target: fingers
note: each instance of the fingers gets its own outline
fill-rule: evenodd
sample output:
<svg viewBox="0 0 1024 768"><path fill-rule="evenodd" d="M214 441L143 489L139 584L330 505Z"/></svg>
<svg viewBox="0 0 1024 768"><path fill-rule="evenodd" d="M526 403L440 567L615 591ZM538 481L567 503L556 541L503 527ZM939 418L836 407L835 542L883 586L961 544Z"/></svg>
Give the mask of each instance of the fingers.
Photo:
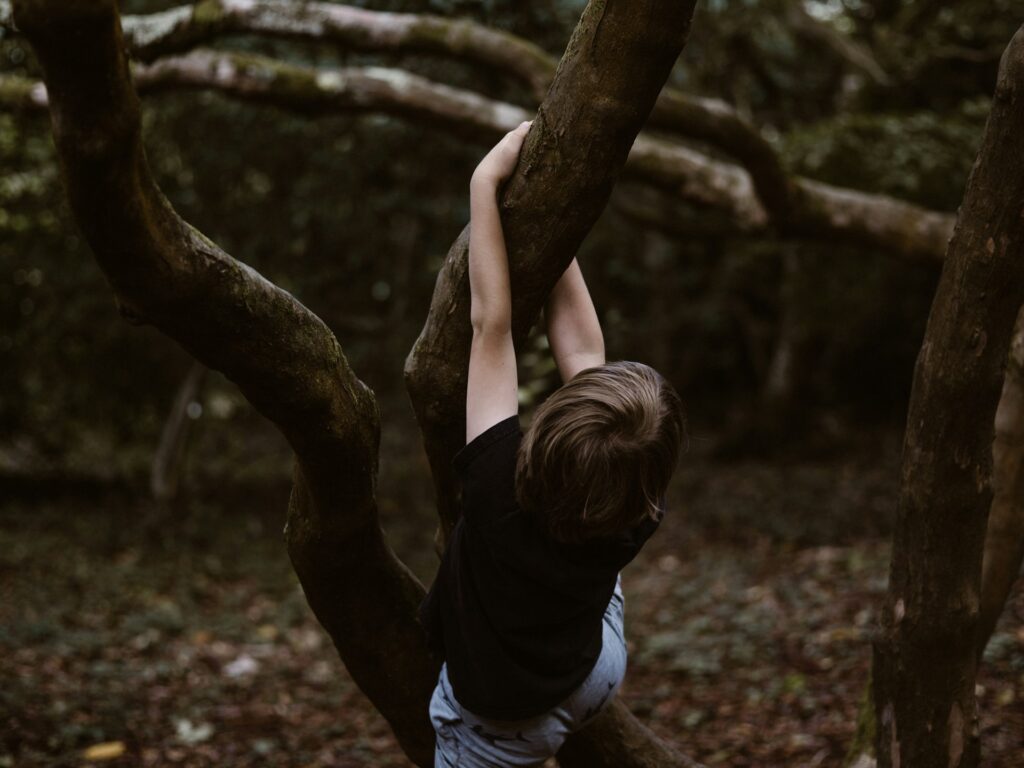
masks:
<svg viewBox="0 0 1024 768"><path fill-rule="evenodd" d="M517 151L520 149L533 121L524 121L518 127L507 133L502 142L508 147Z"/></svg>
<svg viewBox="0 0 1024 768"><path fill-rule="evenodd" d="M533 121L523 121L520 125L507 133L492 149L479 164L474 176L480 178L489 178L499 182L507 178L514 170L524 143L525 138Z"/></svg>
<svg viewBox="0 0 1024 768"><path fill-rule="evenodd" d="M524 137L528 132L532 124L532 121L524 121L514 129L506 134L504 138L509 139L513 137Z"/></svg>

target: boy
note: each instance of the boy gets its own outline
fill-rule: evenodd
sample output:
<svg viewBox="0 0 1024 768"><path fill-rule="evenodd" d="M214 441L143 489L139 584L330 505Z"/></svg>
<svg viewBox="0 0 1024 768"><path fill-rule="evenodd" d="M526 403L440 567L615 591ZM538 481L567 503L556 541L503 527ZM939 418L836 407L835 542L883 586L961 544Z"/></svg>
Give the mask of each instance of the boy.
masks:
<svg viewBox="0 0 1024 768"><path fill-rule="evenodd" d="M537 766L556 753L568 735L591 721L615 694L625 673L626 649L623 633L623 598L617 575L654 531L663 513L664 494L676 462L684 430L682 406L674 390L654 370L635 362L605 363L602 329L575 260L553 290L545 310L549 342L565 385L539 407L525 437L519 428L516 361L511 332L511 301L508 266L497 203L498 186L512 173L530 123L524 123L504 138L481 162L472 177L469 270L473 330L466 403L466 445L453 459L463 485L463 513L450 538L437 578L423 605L422 616L432 647L446 660L429 706L436 734L435 766Z"/></svg>

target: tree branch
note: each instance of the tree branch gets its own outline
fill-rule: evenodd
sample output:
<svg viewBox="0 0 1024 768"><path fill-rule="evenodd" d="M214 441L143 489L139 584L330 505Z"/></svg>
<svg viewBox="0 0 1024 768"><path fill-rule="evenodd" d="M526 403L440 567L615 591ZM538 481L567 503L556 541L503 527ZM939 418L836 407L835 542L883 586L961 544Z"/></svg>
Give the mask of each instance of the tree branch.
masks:
<svg viewBox="0 0 1024 768"><path fill-rule="evenodd" d="M61 168L73 212L128 317L156 325L178 341L198 359L234 380L253 405L277 424L296 451L295 481L285 530L290 555L313 611L331 636L354 679L388 719L407 754L420 765L432 764L433 738L425 706L436 679L437 663L428 656L415 612L424 591L384 543L374 500L379 426L374 394L353 375L335 338L321 321L292 297L219 249L175 213L151 177L142 146L139 103L131 84L114 0L17 0L14 13L42 63ZM525 328L522 300L528 299L533 314L560 271L550 256L564 252L569 258L600 211L631 142L683 42L693 4L681 8L664 0L666 8L652 2L645 19L660 19L653 35L622 5L599 4L587 10L552 89L552 102L538 119L519 174L506 191L505 207L511 211L510 242L531 243L517 263L540 274L520 292L518 329ZM643 756L671 754L618 706L608 714L610 732L578 736L575 741L613 750L621 732L640 753L616 765L643 765ZM420 344L427 356L453 340L434 337L427 331ZM469 305L453 294L454 319L466 319ZM163 87L167 67L148 70L153 88ZM562 213L562 222L535 213L543 203ZM605 46L626 52L627 69L620 69L621 59L605 55ZM448 264L465 267L465 252L455 248ZM452 402L463 399L457 386L438 393ZM371 92L393 94L390 90L371 78ZM569 166L570 184L557 183ZM357 87L347 93L358 106ZM568 216L575 197L583 202ZM560 152L562 139L575 143Z"/></svg>
<svg viewBox="0 0 1024 768"><path fill-rule="evenodd" d="M428 15L390 13L360 9L333 3L313 2L295 3L288 0L202 0L199 4L183 6L152 15L123 17L126 41L133 56L144 62L186 50L227 34L247 34L338 43L359 51L417 51L443 54L471 61L527 83L536 103L544 97L554 75L557 63L543 49L521 38L468 21ZM785 230L794 206L794 183L770 144L730 106L723 101L696 97L671 89L663 89L650 116L650 125L715 146L738 160L748 171L761 206L769 212L776 227Z"/></svg>
<svg viewBox="0 0 1024 768"><path fill-rule="evenodd" d="M603 208L635 138L683 44L693 4L650 0L642 3L644 13L626 11L620 3L591 4L580 21L552 87L533 122L517 171L503 193L503 224L510 260L514 308L513 325L517 341L521 344L554 283L568 265ZM428 320L406 363L406 381L424 437L438 495L438 507L445 533L455 522L458 506L450 460L464 442L465 392L470 330L466 253L468 226L452 247L438 277Z"/></svg>
<svg viewBox="0 0 1024 768"><path fill-rule="evenodd" d="M513 330L517 345L522 345L552 287L568 265L604 207L633 142L685 42L694 3L674 0L610 0L589 3L569 44L550 89L533 122L516 171L501 195L502 223L509 256L513 303ZM458 514L458 499L451 459L464 442L465 394L470 339L467 226L451 248L439 274L427 322L406 362L406 380L433 473L443 531L450 530ZM565 766L612 765L626 767L689 764L638 724L620 703L608 709L599 725L573 735L558 756Z"/></svg>
<svg viewBox="0 0 1024 768"><path fill-rule="evenodd" d="M136 68L134 78L140 94L185 88L216 90L234 99L270 104L306 114L375 111L413 119L475 140L492 141L531 116L529 111L399 70L375 67L316 70L258 56L201 49ZM833 237L866 244L910 258L941 259L953 225L953 215L928 210L884 195L868 194L797 177L786 181L788 201L781 229L791 237ZM751 232L763 231L776 222L760 202L751 177L742 167L713 159L679 144L641 134L633 145L625 173L655 185L686 202L726 210L741 229ZM0 103L16 109L43 109L46 104L45 88L18 77L0 75Z"/></svg>
<svg viewBox="0 0 1024 768"><path fill-rule="evenodd" d="M889 77L868 48L836 30L832 25L814 17L808 12L802 0L790 0L785 6L784 15L786 20L796 33L805 37L826 47L850 67L865 75L878 85L885 86L890 84Z"/></svg>
<svg viewBox="0 0 1024 768"><path fill-rule="evenodd" d="M333 42L362 51L408 51L444 54L479 64L526 83L537 103L543 99L556 72L556 60L537 45L516 36L469 21L430 15L371 11L332 3L312 2L298 4L285 0L204 0L194 6L184 6L148 16L129 16L124 19L127 43L134 56L145 62L176 52L180 52L223 35L240 33ZM723 101L695 97L668 88L661 93L650 117L651 125L709 143L736 157L750 171L763 204L780 220L789 203L790 183L777 154L756 130Z"/></svg>
<svg viewBox="0 0 1024 768"><path fill-rule="evenodd" d="M220 370L239 386L250 402L280 428L296 452L295 482L285 529L289 553L312 609L331 636L353 678L391 724L404 750L422 766L432 763L433 735L425 710L439 667L428 655L423 632L414 615L424 589L389 550L379 526L374 496L379 434L378 413L373 394L354 375L329 329L297 300L224 252L177 216L153 180L142 148L138 101L131 85L114 0L17 0L14 16L33 46L44 69L62 175L74 215L127 316L153 323L211 368Z"/></svg>
<svg viewBox="0 0 1024 768"><path fill-rule="evenodd" d="M433 15L376 11L329 2L294 2L290 0L202 0L194 4L184 5L148 15L126 15L121 18L124 42L133 58L143 62L186 51L224 36L242 34L333 43L358 51L399 51L442 54L467 60L512 77L527 84L538 103L543 98L554 76L557 61L540 47L517 36L470 21ZM0 0L0 28L12 29L8 0Z"/></svg>
<svg viewBox="0 0 1024 768"><path fill-rule="evenodd" d="M590 725L570 738L557 756L562 766L589 768L704 768L701 764L682 754L658 738L632 715L626 706L617 697Z"/></svg>

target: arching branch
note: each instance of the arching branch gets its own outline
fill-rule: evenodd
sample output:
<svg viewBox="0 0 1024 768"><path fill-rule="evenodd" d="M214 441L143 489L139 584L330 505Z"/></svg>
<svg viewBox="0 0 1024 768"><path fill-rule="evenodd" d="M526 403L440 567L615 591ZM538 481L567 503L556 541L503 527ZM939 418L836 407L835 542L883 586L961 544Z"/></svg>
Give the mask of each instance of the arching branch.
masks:
<svg viewBox="0 0 1024 768"><path fill-rule="evenodd" d="M169 57L135 69L136 88L142 93L187 88L216 90L231 98L270 104L308 114L366 111L383 112L409 118L477 140L492 141L532 114L526 110L400 70L377 67L358 67L321 71L254 55L200 49L181 56ZM940 259L952 230L953 217L882 195L863 193L797 177L787 181L788 201L783 229L791 237L838 237L845 241L861 242L908 258ZM739 228L750 232L763 231L776 222L760 202L751 176L740 166L712 159L683 145L641 134L633 146L625 171L632 177L649 182L688 203L722 209L731 216ZM23 109L44 109L46 104L45 88L20 78L0 75L0 104Z"/></svg>
<svg viewBox="0 0 1024 768"><path fill-rule="evenodd" d="M134 57L142 61L151 61L168 54L182 52L229 34L247 34L331 42L352 50L365 51L402 51L440 54L464 59L525 82L538 102L542 99L554 76L557 60L535 44L511 34L470 21L426 14L382 12L329 2L293 2L289 0L203 0L193 5L185 5L150 15L124 16L123 23L126 42Z"/></svg>
<svg viewBox="0 0 1024 768"><path fill-rule="evenodd" d="M333 639L353 678L389 721L405 751L422 766L431 762L433 737L425 708L439 668L427 652L422 630L414 615L424 589L389 550L379 525L374 497L379 433L378 412L372 392L355 377L330 329L293 297L232 258L178 216L153 181L142 146L138 103L123 52L114 0L20 0L14 6L17 21L33 45L44 70L63 178L74 215L127 316L156 325L201 361L234 381L254 406L280 428L296 452L295 483L285 526L289 553L312 608Z"/></svg>
<svg viewBox="0 0 1024 768"><path fill-rule="evenodd" d="M288 0L203 0L195 5L187 5L150 15L126 16L123 21L128 49L142 62L193 48L227 34L249 34L336 43L357 51L412 51L442 54L472 62L528 84L536 104L544 97L556 70L555 59L530 41L469 21L429 15L372 11L334 3L314 2L295 3ZM749 175L756 201L743 201L745 208L755 204L767 212L774 227L788 234L800 234L807 207L800 180L789 175L773 147L734 108L720 100L697 97L672 89L663 89L649 118L649 125L712 145L736 159Z"/></svg>
<svg viewBox="0 0 1024 768"><path fill-rule="evenodd" d="M331 636L354 679L390 722L404 750L418 765L432 765L433 733L427 718L427 702L437 676L437 662L429 657L415 613L424 591L384 542L374 501L380 419L373 395L354 375L327 326L298 301L222 251L177 215L152 179L142 145L139 108L123 50L115 0L17 0L14 16L41 60L61 168L73 212L128 318L160 327L209 367L225 372L260 412L272 419L295 449L297 460L285 534L291 559L315 614ZM524 155L524 163L507 191L505 203L518 211L510 217L512 241L546 245L525 250L520 265L536 265L539 280L516 294L537 303L559 274L552 253L571 254L598 214L638 128L682 44L692 8L663 1L638 18L625 3L596 3L586 11ZM574 741L609 766L689 765L617 705ZM563 170L559 141L582 142L590 155L584 168L577 161L583 145L568 151L571 182L563 190L553 183ZM553 223L550 215L522 221L545 202L564 213L576 195L582 201L579 211ZM449 320L469 320L457 295L441 309ZM428 354L453 340L423 334ZM618 72L620 60L607 53L626 49L628 67ZM448 265L465 265L465 254L455 249ZM461 399L462 393L449 389L436 396ZM569 754L565 765L582 765ZM449 325L456 344L461 331Z"/></svg>

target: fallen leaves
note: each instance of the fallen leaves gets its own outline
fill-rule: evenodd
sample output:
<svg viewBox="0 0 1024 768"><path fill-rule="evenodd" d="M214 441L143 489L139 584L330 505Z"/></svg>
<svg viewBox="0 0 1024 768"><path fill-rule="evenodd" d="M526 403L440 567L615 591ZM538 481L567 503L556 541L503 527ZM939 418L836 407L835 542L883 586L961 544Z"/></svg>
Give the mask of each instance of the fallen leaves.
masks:
<svg viewBox="0 0 1024 768"><path fill-rule="evenodd" d="M121 532L123 550L109 549L109 529L120 524L106 508L86 509L77 501L72 515L66 506L27 510L17 516L0 509L0 562L7 613L0 625L0 711L13 717L0 717L0 768L38 765L243 768L272 765L284 768L409 768L385 721L360 694L307 607L273 523L263 525L264 535L238 546L242 515L204 509L203 524L168 528L159 545ZM849 743L869 661L869 638L887 567L885 542L873 538L844 546L800 546L772 538L707 538L680 515L667 518L647 549L625 573L627 633L632 650L623 698L645 723L707 765L728 768L805 768L839 765ZM980 711L985 747L984 768L1011 768L1024 748L1024 588L1022 584L982 666ZM388 527L396 541L429 542L433 522L418 536ZM729 504L720 484L710 486L720 504ZM748 486L743 498L763 497ZM5 558L18 550L17 563Z"/></svg>
<svg viewBox="0 0 1024 768"><path fill-rule="evenodd" d="M123 741L114 741L95 744L82 751L82 758L87 761L94 762L106 761L118 758L125 754L126 747Z"/></svg>

